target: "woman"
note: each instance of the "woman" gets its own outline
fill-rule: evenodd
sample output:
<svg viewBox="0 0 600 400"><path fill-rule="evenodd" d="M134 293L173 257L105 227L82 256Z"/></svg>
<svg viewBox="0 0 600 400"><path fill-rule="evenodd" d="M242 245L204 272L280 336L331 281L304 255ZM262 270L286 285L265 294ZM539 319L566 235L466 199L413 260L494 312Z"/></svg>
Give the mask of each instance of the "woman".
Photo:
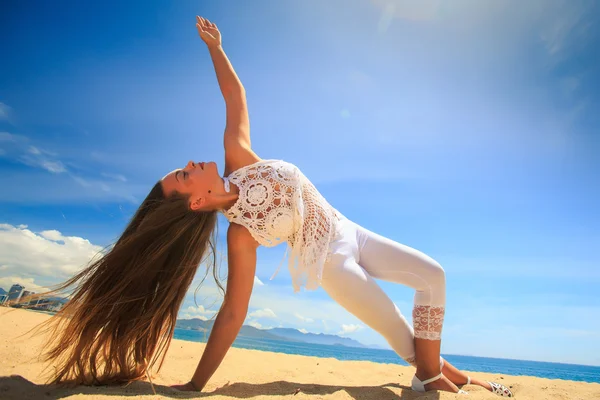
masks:
<svg viewBox="0 0 600 400"><path fill-rule="evenodd" d="M200 263L214 246L212 238L217 212L222 212L231 223L227 233L228 255L228 275L225 296L200 362L189 383L172 387L182 390L202 390L219 365L235 339L246 317L255 274L257 248L287 242L291 250L289 266L295 290L322 287L339 304L385 337L395 351L417 369L411 386L417 391L440 390L465 393L456 386L472 383L511 398L511 393L499 384L473 380L439 357L445 302L445 275L440 265L424 254L371 232L351 222L331 206L295 166L279 160L261 160L251 149L248 114L244 89L222 48L220 32L214 24L197 16L197 28L211 55L219 85L226 103L225 154L225 172L222 178L214 162L190 162L183 168L171 172L155 185L114 247L101 259L64 284L62 288L80 282L71 300L57 316L53 336L57 342L50 346L46 358L59 363L53 382L104 383L126 382L143 378L157 361L162 362L174 329L178 310ZM377 278L407 285L416 289L413 313L414 329L372 278Z"/></svg>

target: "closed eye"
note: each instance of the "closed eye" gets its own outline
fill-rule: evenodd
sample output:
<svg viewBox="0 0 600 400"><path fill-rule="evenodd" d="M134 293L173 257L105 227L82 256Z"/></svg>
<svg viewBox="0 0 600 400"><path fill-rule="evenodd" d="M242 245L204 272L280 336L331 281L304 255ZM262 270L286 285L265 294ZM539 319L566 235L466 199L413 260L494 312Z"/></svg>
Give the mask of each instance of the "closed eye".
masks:
<svg viewBox="0 0 600 400"><path fill-rule="evenodd" d="M178 170L175 174L175 178L177 182L180 182L180 180L179 176L183 177L180 179L182 180L186 180L188 175L188 174L186 171L182 170Z"/></svg>

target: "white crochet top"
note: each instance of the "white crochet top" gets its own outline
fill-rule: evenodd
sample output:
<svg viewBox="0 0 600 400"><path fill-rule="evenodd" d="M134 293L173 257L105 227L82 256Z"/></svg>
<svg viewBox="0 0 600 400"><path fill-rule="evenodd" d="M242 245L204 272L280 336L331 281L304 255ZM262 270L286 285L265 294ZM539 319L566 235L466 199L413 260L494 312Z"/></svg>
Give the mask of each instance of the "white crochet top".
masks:
<svg viewBox="0 0 600 400"><path fill-rule="evenodd" d="M335 232L335 225L339 215L295 165L279 160L263 160L232 172L229 176L224 178L226 186L231 182L239 188L239 197L234 205L223 213L229 221L246 227L259 244L268 247L272 247L286 241L291 252L288 264L294 290L299 291L301 286L305 286L307 290L314 290L320 285L323 267L328 256L329 246Z"/></svg>

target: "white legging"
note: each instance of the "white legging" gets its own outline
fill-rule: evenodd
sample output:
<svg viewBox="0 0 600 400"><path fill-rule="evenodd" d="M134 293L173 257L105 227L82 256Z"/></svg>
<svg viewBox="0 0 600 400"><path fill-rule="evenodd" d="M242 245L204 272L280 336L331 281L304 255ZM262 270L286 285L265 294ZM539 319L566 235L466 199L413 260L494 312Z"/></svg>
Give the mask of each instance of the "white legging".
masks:
<svg viewBox="0 0 600 400"><path fill-rule="evenodd" d="M441 266L430 257L414 249L373 233L343 217L338 223L336 236L330 246L330 255L324 267L321 285L324 289L336 302L384 337L401 358L414 365L415 360L414 337L440 341L445 305L445 274ZM383 291L373 278L406 285L415 289L413 316L414 331L398 308Z"/></svg>

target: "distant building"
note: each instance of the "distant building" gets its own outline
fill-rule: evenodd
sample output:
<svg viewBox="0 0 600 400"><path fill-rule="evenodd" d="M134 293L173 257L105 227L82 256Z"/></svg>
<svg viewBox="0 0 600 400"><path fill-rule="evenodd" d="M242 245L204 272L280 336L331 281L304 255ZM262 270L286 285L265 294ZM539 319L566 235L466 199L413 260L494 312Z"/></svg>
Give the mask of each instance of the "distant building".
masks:
<svg viewBox="0 0 600 400"><path fill-rule="evenodd" d="M21 299L23 300L28 299L21 305L27 306L34 305L38 298L34 297L27 299L27 296L28 297L32 296L36 293L35 292L31 292L28 290L23 290L23 294L21 294Z"/></svg>
<svg viewBox="0 0 600 400"><path fill-rule="evenodd" d="M39 310L43 310L57 312L68 302L68 298L58 297L44 297L44 294L36 294L36 292L24 290L24 286L15 283L10 289L9 293L6 294L4 290L0 288L0 304L2 304L16 308L27 308ZM32 297L21 303L19 303L20 298L25 300L28 297Z"/></svg>
<svg viewBox="0 0 600 400"><path fill-rule="evenodd" d="M22 298L23 297L29 296L34 294L36 293L31 291L25 290L24 290L22 294Z"/></svg>
<svg viewBox="0 0 600 400"><path fill-rule="evenodd" d="M19 299L24 288L21 284L15 284L10 288L7 300L7 302L13 302Z"/></svg>
<svg viewBox="0 0 600 400"><path fill-rule="evenodd" d="M68 301L67 299L58 297L49 297L51 298L38 297L30 302L28 308L31 308L41 310L53 311L58 312Z"/></svg>

